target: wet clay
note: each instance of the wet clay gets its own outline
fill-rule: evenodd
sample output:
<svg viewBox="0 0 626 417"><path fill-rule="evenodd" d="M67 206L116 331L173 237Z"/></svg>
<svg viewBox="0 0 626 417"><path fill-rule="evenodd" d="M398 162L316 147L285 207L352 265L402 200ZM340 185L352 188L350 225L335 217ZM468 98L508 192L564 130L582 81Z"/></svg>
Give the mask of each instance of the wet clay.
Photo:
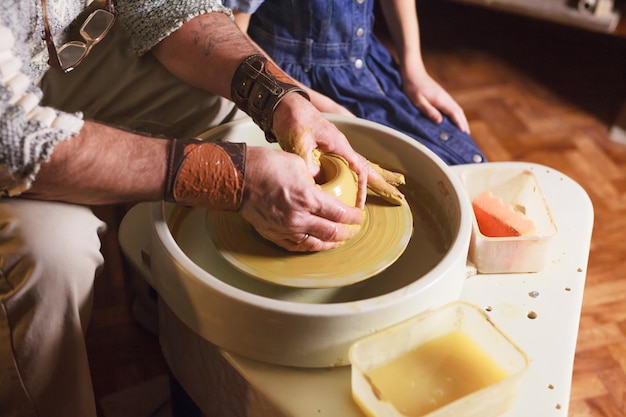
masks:
<svg viewBox="0 0 626 417"><path fill-rule="evenodd" d="M305 138L312 133L309 128L303 127L298 129L292 127L287 130L287 132L277 136L278 142L281 148L286 151L300 156L306 160L307 151ZM313 149L313 157L315 162L318 162L319 151Z"/></svg>

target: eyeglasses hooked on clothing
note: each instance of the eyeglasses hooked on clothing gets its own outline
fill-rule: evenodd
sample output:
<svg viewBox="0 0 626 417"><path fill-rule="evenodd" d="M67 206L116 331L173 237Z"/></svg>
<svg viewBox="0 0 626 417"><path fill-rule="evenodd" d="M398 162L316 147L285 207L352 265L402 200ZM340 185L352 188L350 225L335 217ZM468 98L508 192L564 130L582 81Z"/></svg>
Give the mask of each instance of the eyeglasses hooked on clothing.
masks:
<svg viewBox="0 0 626 417"><path fill-rule="evenodd" d="M94 46L103 39L112 27L116 17L116 8L113 0L106 0L106 9L97 9L90 14L80 28L80 34L84 41L70 41L57 48L54 43L48 21L46 0L41 0L43 12L44 30L43 38L47 46L49 57L48 64L54 68L66 73L70 72L78 66L89 53Z"/></svg>

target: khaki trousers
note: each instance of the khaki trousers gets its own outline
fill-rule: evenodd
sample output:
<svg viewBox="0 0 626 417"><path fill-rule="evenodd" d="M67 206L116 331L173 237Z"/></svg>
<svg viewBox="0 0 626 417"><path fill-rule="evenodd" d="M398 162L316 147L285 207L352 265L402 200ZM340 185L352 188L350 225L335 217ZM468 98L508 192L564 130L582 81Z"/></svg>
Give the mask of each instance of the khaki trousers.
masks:
<svg viewBox="0 0 626 417"><path fill-rule="evenodd" d="M83 335L89 318L94 277L103 264L99 236L106 226L86 207L61 203L13 199L0 199L0 417L96 417L96 413ZM229 101L183 84L173 77L149 54L139 58L127 52L128 39L121 27L116 26L73 73L65 74L50 70L43 80L44 104L72 112L82 111L86 118L97 120L126 129L167 137L192 137L212 127L243 116Z"/></svg>

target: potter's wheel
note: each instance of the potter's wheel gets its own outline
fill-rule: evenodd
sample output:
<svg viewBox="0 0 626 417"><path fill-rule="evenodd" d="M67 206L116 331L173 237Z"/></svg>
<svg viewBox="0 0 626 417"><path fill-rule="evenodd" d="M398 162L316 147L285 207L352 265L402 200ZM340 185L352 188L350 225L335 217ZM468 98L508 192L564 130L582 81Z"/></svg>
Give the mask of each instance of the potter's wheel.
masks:
<svg viewBox="0 0 626 417"><path fill-rule="evenodd" d="M375 195L368 195L365 210L365 221L361 230L358 234L338 248L326 251L310 253L288 252L260 236L238 213L208 211L207 216L207 229L219 253L235 268L248 275L274 284L300 288L330 288L354 284L371 277L385 269L399 258L408 245L413 229L411 209L406 201L400 206L391 205Z"/></svg>
<svg viewBox="0 0 626 417"><path fill-rule="evenodd" d="M210 342L228 351L264 362L298 367L323 367L349 364L348 349L356 340L409 318L423 311L457 300L466 279L466 261L471 233L472 208L460 181L440 159L414 140L392 129L365 120L328 115L329 119L346 135L356 150L367 158L405 174L408 183L402 188L411 210L413 233L405 250L392 264L372 277L350 285L322 288L298 288L275 284L251 277L237 269L219 253L208 229L206 209L190 209L167 203L150 204L150 266L155 287L163 300L188 327ZM208 140L242 140L252 146L268 146L262 131L251 120L242 120L213 129L205 135ZM365 262L375 250L362 250L355 257L357 263Z"/></svg>

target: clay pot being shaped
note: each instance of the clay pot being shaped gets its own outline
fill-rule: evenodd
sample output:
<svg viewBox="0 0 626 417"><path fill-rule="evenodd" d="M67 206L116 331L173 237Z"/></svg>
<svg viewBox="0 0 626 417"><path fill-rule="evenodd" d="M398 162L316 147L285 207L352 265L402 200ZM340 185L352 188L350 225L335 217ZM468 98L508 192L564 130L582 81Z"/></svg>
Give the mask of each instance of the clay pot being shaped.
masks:
<svg viewBox="0 0 626 417"><path fill-rule="evenodd" d="M358 189L357 178L356 174L352 171L345 160L339 156L331 154L320 154L320 167L323 177L319 185L322 190L336 197L346 204L351 206L355 206Z"/></svg>
<svg viewBox="0 0 626 417"><path fill-rule="evenodd" d="M350 168L345 159L337 155L321 153L319 158L320 170L320 178L317 184L321 190L337 198L346 205L355 206L358 190L358 179L356 175ZM232 245L239 245L240 236L234 236L241 235L242 231L231 231L234 235L229 238ZM259 236L271 241L272 240L259 231ZM215 214L221 217L226 216L231 217L231 214ZM229 230L219 230L219 232L224 232L229 233ZM227 229L229 229L229 225L222 225ZM247 233L251 233L251 231L246 231Z"/></svg>

